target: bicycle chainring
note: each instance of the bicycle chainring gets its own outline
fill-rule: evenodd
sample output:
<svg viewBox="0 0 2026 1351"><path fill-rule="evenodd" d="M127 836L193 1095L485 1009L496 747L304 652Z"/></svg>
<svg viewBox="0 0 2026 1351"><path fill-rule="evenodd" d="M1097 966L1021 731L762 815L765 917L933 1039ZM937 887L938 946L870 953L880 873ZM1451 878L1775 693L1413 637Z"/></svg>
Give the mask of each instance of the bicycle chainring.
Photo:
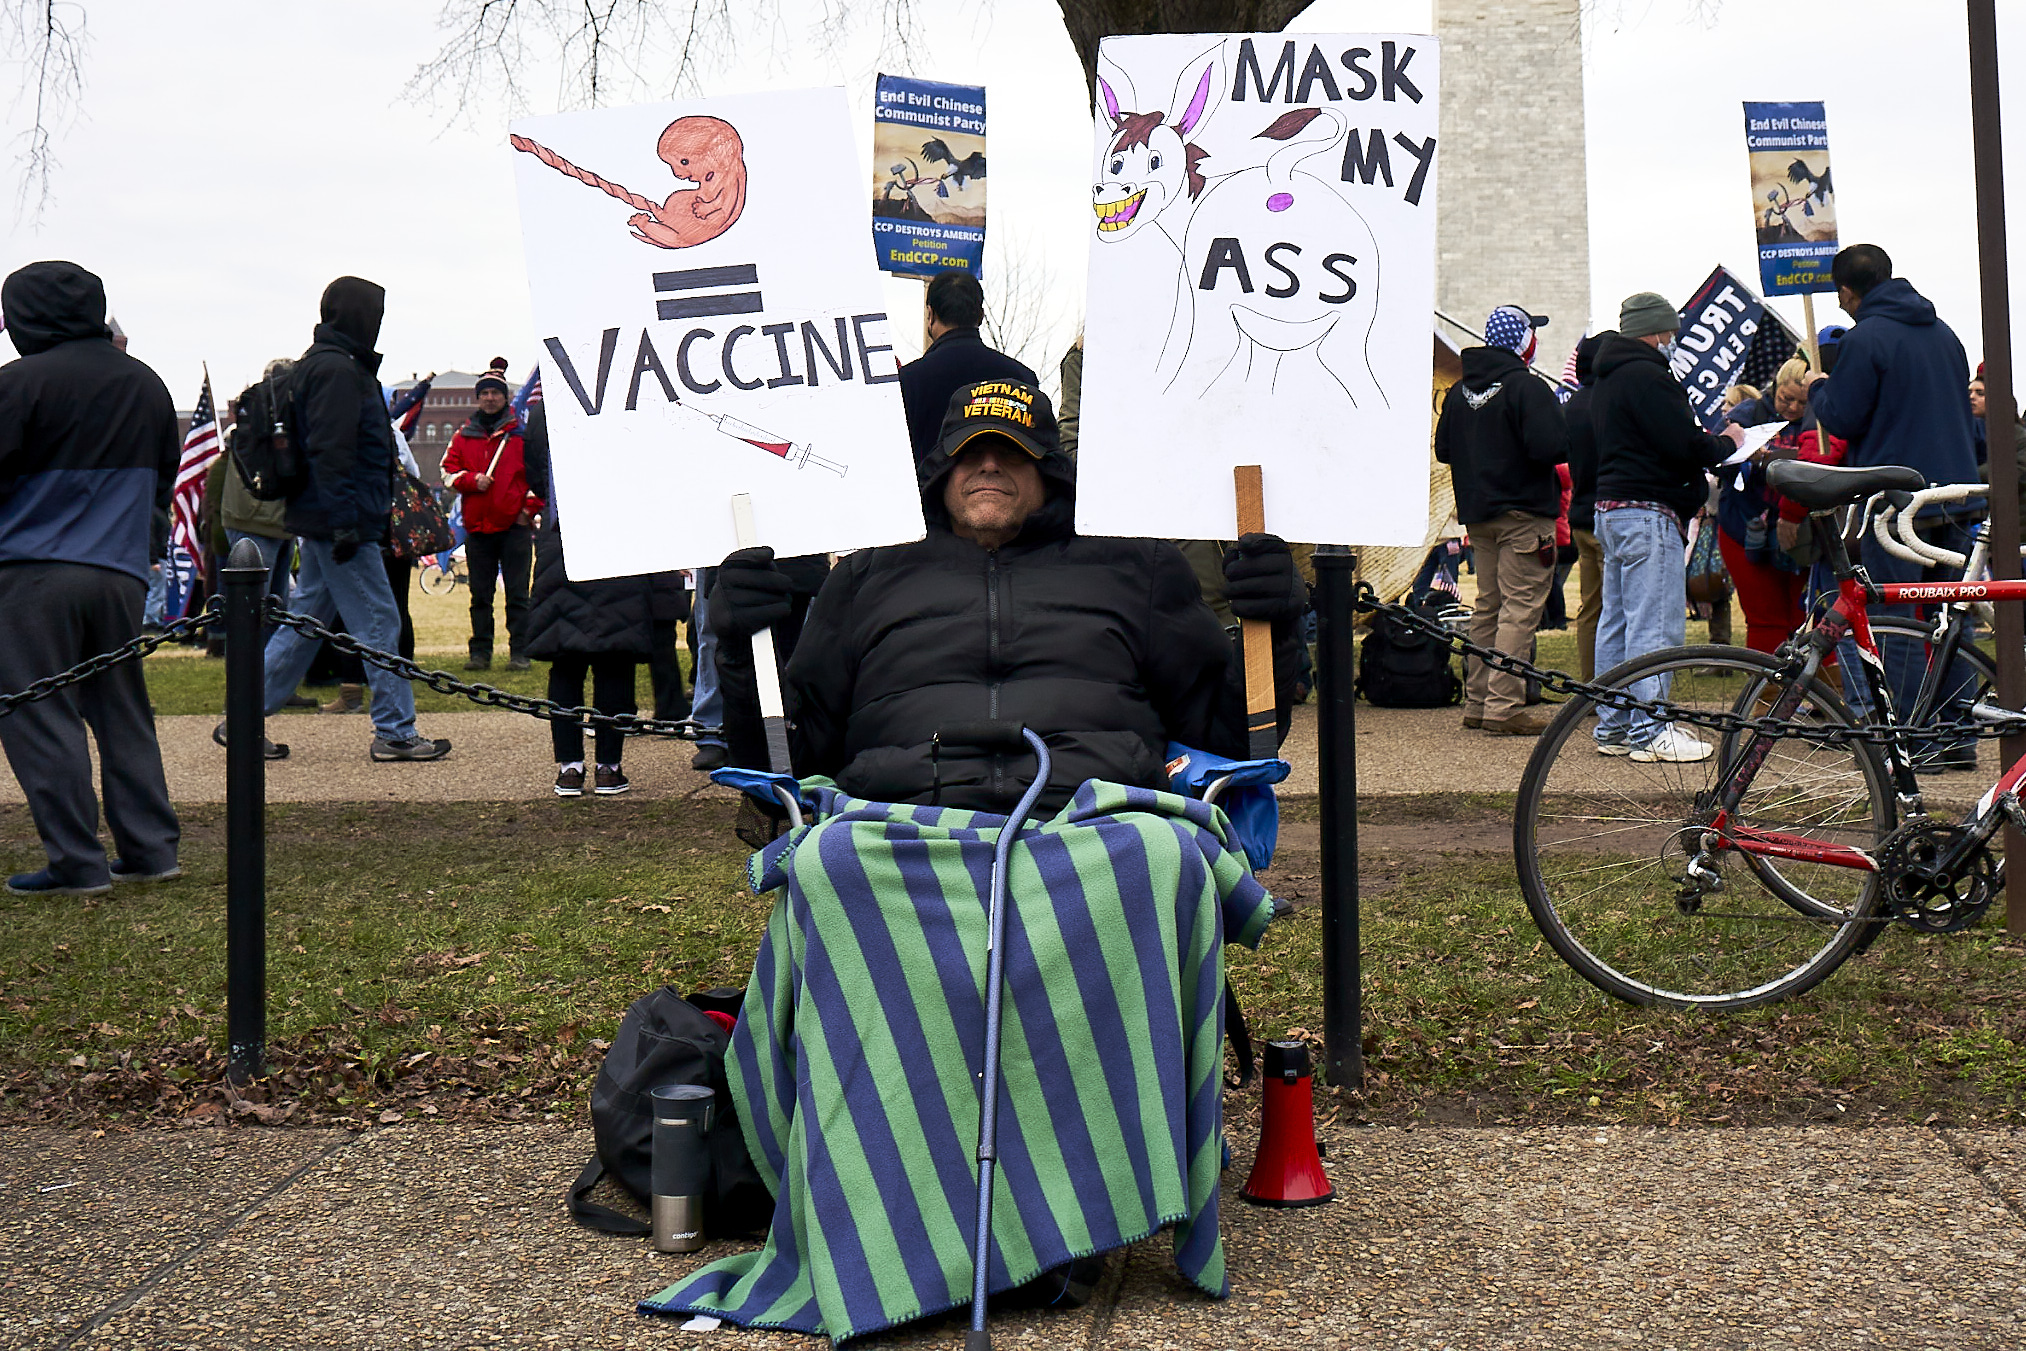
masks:
<svg viewBox="0 0 2026 1351"><path fill-rule="evenodd" d="M1998 866L1988 847L1980 845L1947 866L1944 861L1959 852L1969 833L1958 826L1917 818L1900 826L1887 837L1877 856L1885 906L1893 916L1921 932L1946 933L1959 931L1976 922L1990 906L1998 891Z"/></svg>

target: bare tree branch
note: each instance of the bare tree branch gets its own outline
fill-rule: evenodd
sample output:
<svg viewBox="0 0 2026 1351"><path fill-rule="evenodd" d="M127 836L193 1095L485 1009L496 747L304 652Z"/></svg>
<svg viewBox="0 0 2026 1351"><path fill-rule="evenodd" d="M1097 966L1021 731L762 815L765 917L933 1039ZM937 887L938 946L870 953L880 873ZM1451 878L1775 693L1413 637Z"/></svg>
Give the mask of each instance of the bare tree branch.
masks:
<svg viewBox="0 0 2026 1351"><path fill-rule="evenodd" d="M990 256L982 274L986 296L983 335L990 346L1016 358L1042 375L1043 384L1054 398L1055 370L1060 353L1043 350L1053 333L1060 304L1054 271L1026 234L1001 227L987 235Z"/></svg>
<svg viewBox="0 0 2026 1351"><path fill-rule="evenodd" d="M84 59L87 46L86 13L82 4L61 0L0 0L0 12L6 22L4 54L21 65L26 75L16 99L17 111L25 102L33 110L29 127L16 137L18 177L15 214L37 224L53 199L54 175L59 163L55 155L55 141L80 112L84 87Z"/></svg>

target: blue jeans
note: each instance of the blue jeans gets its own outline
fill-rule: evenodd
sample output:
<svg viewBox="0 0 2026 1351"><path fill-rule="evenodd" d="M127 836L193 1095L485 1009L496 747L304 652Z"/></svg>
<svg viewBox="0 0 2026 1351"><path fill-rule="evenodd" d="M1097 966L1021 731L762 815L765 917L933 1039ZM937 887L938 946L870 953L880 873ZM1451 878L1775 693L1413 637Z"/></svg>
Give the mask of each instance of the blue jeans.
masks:
<svg viewBox="0 0 2026 1351"><path fill-rule="evenodd" d="M143 624L163 624L167 587L167 566L158 559L151 564L146 586L143 611Z"/></svg>
<svg viewBox="0 0 2026 1351"><path fill-rule="evenodd" d="M243 540L250 540L259 552L262 563L269 569L268 594L284 605L288 604L292 582L292 568L296 541L292 538L273 538L228 528L226 532L230 548ZM273 626L268 624L268 629L271 634Z"/></svg>
<svg viewBox="0 0 2026 1351"><path fill-rule="evenodd" d="M1886 678L1898 715L1904 718L1914 706L1929 663L1926 646L1894 638L1879 640ZM1890 555L1869 532L1864 536L1860 559L1870 578L1877 583L1962 580L1960 569L1928 568ZM1968 721L1974 688L1973 676L1967 664L1957 659L1933 716L1941 721ZM1967 555L1973 545L1967 525L1936 519L1916 521L1916 534L1926 542ZM1921 616L1923 607L1907 604L1869 606L1871 615ZM1975 739L1965 739L1948 745L1922 744L1921 751L1974 751ZM1849 693L1855 669L1855 664L1846 667L1845 690ZM1846 643L1853 653L1844 660L1855 663L1854 644Z"/></svg>
<svg viewBox="0 0 2026 1351"><path fill-rule="evenodd" d="M1686 642L1686 561L1682 533L1671 516L1647 508L1616 508L1597 513L1595 532L1603 552L1601 608L1596 647L1596 668L1599 676L1625 661ZM1648 714L1600 708L1595 739L1644 746L1661 734L1666 726ZM1672 681L1664 676L1644 679L1631 685L1628 692L1643 700L1666 699Z"/></svg>
<svg viewBox="0 0 2026 1351"><path fill-rule="evenodd" d="M401 620L389 587L380 548L370 542L345 564L334 563L331 542L304 537L299 541L301 564L292 609L328 626L342 616L347 631L365 645L383 652L398 652ZM284 626L275 632L266 645L266 714L275 715L295 692L316 655L318 642ZM415 701L410 683L368 663L365 674L372 693L371 714L376 736L385 741L404 741L415 736Z"/></svg>
<svg viewBox="0 0 2026 1351"><path fill-rule="evenodd" d="M694 723L703 728L721 729L723 725L723 698L719 688L715 660L717 639L708 621L707 594L715 579L715 568L700 570L692 611L692 623L698 626L691 717ZM726 744L720 731L698 736L698 743L722 746Z"/></svg>

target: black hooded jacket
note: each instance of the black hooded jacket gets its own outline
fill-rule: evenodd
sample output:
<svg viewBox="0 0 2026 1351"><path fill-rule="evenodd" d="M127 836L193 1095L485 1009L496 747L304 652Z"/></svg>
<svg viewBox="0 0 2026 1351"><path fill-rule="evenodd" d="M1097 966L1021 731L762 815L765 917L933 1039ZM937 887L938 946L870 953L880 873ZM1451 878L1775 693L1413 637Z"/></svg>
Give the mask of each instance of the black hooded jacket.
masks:
<svg viewBox="0 0 2026 1351"><path fill-rule="evenodd" d="M1552 520L1560 514L1560 483L1556 469L1568 456L1568 438L1560 405L1545 384L1535 378L1518 354L1501 347L1477 346L1461 352L1462 376L1447 392L1436 428L1434 450L1436 461L1451 466L1458 521L1467 526L1493 521L1512 510Z"/></svg>
<svg viewBox="0 0 2026 1351"><path fill-rule="evenodd" d="M20 359L0 367L0 562L72 562L113 569L145 581L150 571L150 519L170 504L181 451L173 400L151 368L115 348L107 325L104 289L100 278L71 262L38 262L19 269L0 288L0 308Z"/></svg>
<svg viewBox="0 0 2026 1351"><path fill-rule="evenodd" d="M1733 448L1728 440L1703 431L1690 411L1685 391L1673 375L1667 358L1651 346L1614 332L1603 334L1595 360L1597 381L1591 406L1598 456L1595 500L1652 501L1668 505L1685 524L1707 500L1708 489L1704 471L1721 463Z"/></svg>
<svg viewBox="0 0 2026 1351"><path fill-rule="evenodd" d="M294 378L295 429L310 465L310 481L303 491L289 501L284 522L294 534L330 541L338 530L353 530L362 543L385 538L397 463L386 404L377 377L381 356L374 349L384 312L384 288L356 277L340 277L325 290L313 342L296 367Z"/></svg>
<svg viewBox="0 0 2026 1351"><path fill-rule="evenodd" d="M1246 754L1243 703L1229 644L1182 554L1165 541L1078 536L1074 532L1074 462L1057 448L1040 461L1049 498L1008 545L991 551L953 534L941 498L952 461L936 452L922 460L920 481L929 534L920 542L854 552L829 573L808 614L784 680L795 771L832 776L846 792L874 800L929 803L1009 813L1033 773L1032 757L931 750L932 735L954 722L991 718L1023 721L1048 740L1054 769L1038 810L1053 813L1090 777L1165 789L1165 743L1173 740L1238 759ZM757 721L738 712L754 706L750 643L727 640L718 648L732 761L765 765Z"/></svg>
<svg viewBox="0 0 2026 1351"><path fill-rule="evenodd" d="M899 378L912 449L917 461L935 447L949 402L957 390L981 380L1005 380L1038 387L1039 381L1034 372L1020 361L987 345L976 327L950 329L932 342L922 356L900 368Z"/></svg>

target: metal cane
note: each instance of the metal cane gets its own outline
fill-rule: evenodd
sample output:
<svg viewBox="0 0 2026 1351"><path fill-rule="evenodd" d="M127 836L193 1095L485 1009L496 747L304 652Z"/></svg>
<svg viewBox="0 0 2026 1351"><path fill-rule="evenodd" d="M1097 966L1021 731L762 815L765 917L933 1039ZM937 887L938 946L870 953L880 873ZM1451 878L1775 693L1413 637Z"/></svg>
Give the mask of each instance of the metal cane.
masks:
<svg viewBox="0 0 2026 1351"><path fill-rule="evenodd" d="M989 901L985 1039L979 1141L977 1152L979 1186L974 1249L974 1279L970 1329L966 1332L965 1351L989 1351L990 1337L985 1324L991 1241L991 1211L996 1152L1000 1044L1002 1020L1004 939L1010 857L1015 840L1049 779L1051 764L1044 739L1019 724L1002 720L957 724L939 731L934 739L937 748L962 746L996 752L1017 752L1024 747L1031 748L1037 759L1037 772L1000 834L995 851Z"/></svg>

